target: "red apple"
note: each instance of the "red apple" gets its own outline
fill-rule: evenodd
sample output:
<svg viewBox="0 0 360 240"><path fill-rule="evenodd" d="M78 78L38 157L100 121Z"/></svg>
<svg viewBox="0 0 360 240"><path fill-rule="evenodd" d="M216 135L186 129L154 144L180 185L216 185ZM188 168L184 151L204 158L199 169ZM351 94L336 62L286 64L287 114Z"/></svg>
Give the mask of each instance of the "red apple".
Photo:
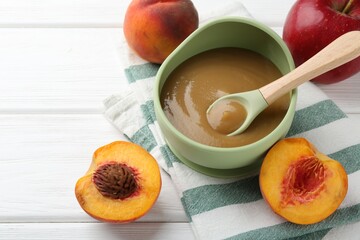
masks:
<svg viewBox="0 0 360 240"><path fill-rule="evenodd" d="M283 33L283 38L290 50L297 66L303 63L322 49L331 42L343 34L350 31L356 30L360 30L360 0L297 0L289 12L285 22ZM333 70L314 78L313 81L321 83L334 83L344 80L360 71L360 57L359 57Z"/></svg>

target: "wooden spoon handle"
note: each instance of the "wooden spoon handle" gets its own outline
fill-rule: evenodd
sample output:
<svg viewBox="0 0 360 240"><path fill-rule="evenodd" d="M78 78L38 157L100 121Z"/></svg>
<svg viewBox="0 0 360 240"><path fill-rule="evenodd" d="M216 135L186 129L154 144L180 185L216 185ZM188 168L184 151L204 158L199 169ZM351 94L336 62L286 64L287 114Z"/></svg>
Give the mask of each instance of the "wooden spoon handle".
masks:
<svg viewBox="0 0 360 240"><path fill-rule="evenodd" d="M303 83L312 79L318 76L360 56L360 31L352 31L341 36L335 40L311 58L295 69L277 80L259 89L266 101L270 104L280 97Z"/></svg>

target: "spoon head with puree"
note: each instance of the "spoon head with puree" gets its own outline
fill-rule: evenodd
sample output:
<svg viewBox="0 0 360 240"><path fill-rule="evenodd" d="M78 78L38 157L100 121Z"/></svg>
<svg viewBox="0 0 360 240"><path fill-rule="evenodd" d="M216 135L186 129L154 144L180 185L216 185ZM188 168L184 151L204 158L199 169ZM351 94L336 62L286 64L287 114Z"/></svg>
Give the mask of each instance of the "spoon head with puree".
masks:
<svg viewBox="0 0 360 240"><path fill-rule="evenodd" d="M215 102L211 104L207 110L207 119L211 127L218 132L224 134L228 136L232 136L237 135L243 132L249 127L252 122L264 109L268 107L268 104L259 90L254 90L245 92L226 95L216 100Z"/></svg>

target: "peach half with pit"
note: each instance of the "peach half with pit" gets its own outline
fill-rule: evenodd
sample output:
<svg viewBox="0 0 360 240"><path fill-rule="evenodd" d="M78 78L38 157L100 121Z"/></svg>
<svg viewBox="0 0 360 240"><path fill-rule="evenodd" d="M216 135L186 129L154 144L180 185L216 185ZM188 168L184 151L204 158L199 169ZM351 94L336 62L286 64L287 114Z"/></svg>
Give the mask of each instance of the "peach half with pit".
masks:
<svg viewBox="0 0 360 240"><path fill-rule="evenodd" d="M291 222L298 224L311 224L319 222L331 215L340 205L346 196L348 187L348 178L345 170L339 162L319 152L312 143L303 138L286 138L276 143L268 152L262 164L259 177L260 188L264 199L270 206L274 212Z"/></svg>
<svg viewBox="0 0 360 240"><path fill-rule="evenodd" d="M77 181L75 188L75 194L78 201L83 210L95 219L106 222L119 223L124 223L131 222L145 215L152 207L159 195L161 187L161 176L159 167L155 159L143 148L133 143L122 141L117 141L99 148L95 151L91 165L86 174Z"/></svg>

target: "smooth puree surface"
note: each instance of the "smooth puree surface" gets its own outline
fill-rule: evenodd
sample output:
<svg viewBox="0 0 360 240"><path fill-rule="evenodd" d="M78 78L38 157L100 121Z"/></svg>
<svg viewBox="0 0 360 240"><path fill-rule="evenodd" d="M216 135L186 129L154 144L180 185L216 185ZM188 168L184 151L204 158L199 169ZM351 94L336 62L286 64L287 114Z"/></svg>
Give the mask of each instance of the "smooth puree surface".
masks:
<svg viewBox="0 0 360 240"><path fill-rule="evenodd" d="M272 62L259 54L252 51L238 48L220 48L207 51L190 58L177 67L170 75L166 81L161 91L161 103L165 114L174 127L186 136L198 142L206 145L222 147L233 147L246 145L254 142L262 138L271 132L281 121L284 117L288 108L290 101L290 94L285 95L273 103L256 118L246 131L239 135L230 137L225 133L211 126L207 119L207 109L215 100L224 95L257 89L282 76L281 72L277 68Z"/></svg>

